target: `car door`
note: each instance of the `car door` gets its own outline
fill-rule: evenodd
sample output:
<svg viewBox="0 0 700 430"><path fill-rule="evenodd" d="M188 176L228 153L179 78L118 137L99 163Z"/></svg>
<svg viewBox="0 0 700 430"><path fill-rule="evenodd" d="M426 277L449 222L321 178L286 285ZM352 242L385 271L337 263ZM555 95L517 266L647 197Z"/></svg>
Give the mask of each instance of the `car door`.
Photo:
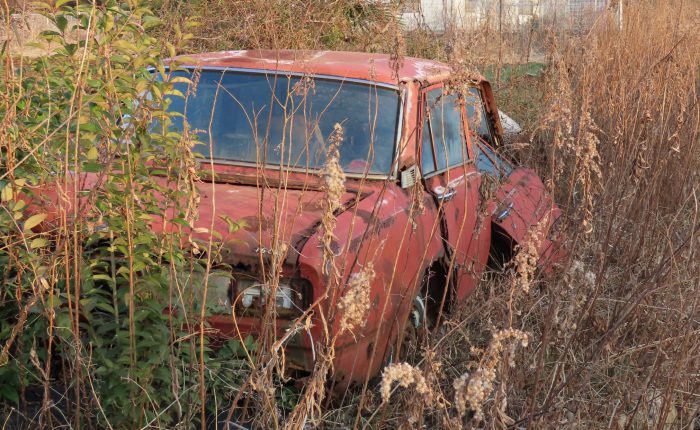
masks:
<svg viewBox="0 0 700 430"><path fill-rule="evenodd" d="M495 225L499 226L514 242L519 243L525 239L528 231L541 222L547 216L546 225L542 227L546 235L560 214L560 210L554 203L541 180L533 170L515 165L497 153L500 146L500 137L495 131L494 117L488 109L489 104L485 100L483 88L470 87L465 104L475 155L477 170L488 180L496 184L495 194L488 197L487 208ZM549 247L549 241L545 240L541 242L540 255Z"/></svg>
<svg viewBox="0 0 700 430"><path fill-rule="evenodd" d="M490 230L477 228L477 213L479 194L479 177L473 159L465 126L464 98L456 94L448 93L441 84L424 89L421 94L422 111L421 144L420 159L422 175L426 189L433 197L441 218L441 227L440 232L447 251L451 276L455 286L456 300L460 301L474 289L487 256Z"/></svg>

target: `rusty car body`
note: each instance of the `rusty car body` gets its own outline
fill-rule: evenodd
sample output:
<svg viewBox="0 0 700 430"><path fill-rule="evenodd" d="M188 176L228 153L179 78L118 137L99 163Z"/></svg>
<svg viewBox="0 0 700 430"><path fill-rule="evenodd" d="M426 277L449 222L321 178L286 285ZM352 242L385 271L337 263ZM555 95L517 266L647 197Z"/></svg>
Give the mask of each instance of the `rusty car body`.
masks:
<svg viewBox="0 0 700 430"><path fill-rule="evenodd" d="M210 282L207 298L219 307L208 320L218 336L243 337L271 330L284 342L287 367L310 372L323 339L340 332L339 321L322 321L337 306L351 276L372 262L375 273L370 285L369 306L363 325L339 335L335 348L333 379L344 386L376 375L388 358L400 348L402 334L419 299L426 312L439 312L462 304L478 285L494 251L507 255L538 225L547 233L539 243L540 265L547 269L557 254L550 230L561 213L534 171L516 165L499 155L502 131L491 86L481 77L458 83L449 67L438 62L406 57L399 63L387 55L345 52L305 51L228 51L178 57L179 73L193 82L177 84L185 96L174 99L169 109L182 112L192 130L198 130L202 148L199 217L194 229L201 240L209 240L208 229L227 231L227 219L240 222L241 228L223 236L221 265L231 272L230 278ZM337 294L328 295L329 271L324 268L323 226L327 143L337 123L345 134L339 144L340 161L345 178L338 208L334 210L333 261L340 275ZM271 302L276 308L271 319L262 318ZM280 278L272 290L267 284L273 276ZM312 322L299 328L302 316Z"/></svg>

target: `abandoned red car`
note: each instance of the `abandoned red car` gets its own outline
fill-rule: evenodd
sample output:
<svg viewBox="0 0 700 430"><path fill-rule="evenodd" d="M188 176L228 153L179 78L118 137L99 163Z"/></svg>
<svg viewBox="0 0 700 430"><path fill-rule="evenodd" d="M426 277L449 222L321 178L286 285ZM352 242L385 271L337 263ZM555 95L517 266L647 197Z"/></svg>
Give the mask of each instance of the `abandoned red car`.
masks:
<svg viewBox="0 0 700 430"><path fill-rule="evenodd" d="M215 314L208 320L220 335L239 337L273 331L285 348L287 367L301 371L312 371L319 346L327 337L336 337L333 379L343 385L375 375L400 346L406 324L416 325L460 304L475 290L492 254L507 257L535 226L545 231L538 247L543 267L556 258L556 243L550 230L561 213L534 172L516 165L499 155L503 134L491 86L482 78L456 83L449 67L434 61L405 57L399 65L387 55L345 52L301 51L227 51L177 58L184 70L174 72L193 81L177 84L184 97L173 97L168 109L182 113L190 129L199 135L202 173L200 215L196 226L227 232L227 217L240 223L241 228L223 237L222 267L231 274L209 282L207 297ZM369 265L373 268L363 323L348 330L342 330L339 305L351 278ZM341 173L335 172L340 190L328 190L329 142L335 140ZM329 260L323 219L331 192L337 192ZM272 320L261 317L273 306Z"/></svg>

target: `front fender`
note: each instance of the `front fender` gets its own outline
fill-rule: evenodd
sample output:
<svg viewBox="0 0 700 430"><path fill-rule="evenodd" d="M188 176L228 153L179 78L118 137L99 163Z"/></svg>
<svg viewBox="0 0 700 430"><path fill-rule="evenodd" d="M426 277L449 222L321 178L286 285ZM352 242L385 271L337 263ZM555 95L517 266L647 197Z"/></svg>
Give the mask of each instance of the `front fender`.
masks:
<svg viewBox="0 0 700 430"><path fill-rule="evenodd" d="M410 311L413 299L420 286L424 271L443 249L439 234L438 214L428 197L421 212L411 192L388 182L384 187L337 217L332 247L334 255L329 257L341 275L341 282L336 285L326 276L317 276L318 283L314 285L314 296L326 298L322 304L325 313L336 316L328 320L328 332L330 336L337 336L336 348L335 379L341 383L362 382L368 377L375 375L380 368L387 348ZM363 325L347 332L340 332L339 322L342 317L337 305L347 290L347 282L351 275L362 271L370 262L373 266L375 275L369 286L369 308ZM322 273L324 257L320 238L323 233L322 227L305 245L299 258L300 265L315 268L317 274ZM322 321L316 320L318 335L323 333Z"/></svg>

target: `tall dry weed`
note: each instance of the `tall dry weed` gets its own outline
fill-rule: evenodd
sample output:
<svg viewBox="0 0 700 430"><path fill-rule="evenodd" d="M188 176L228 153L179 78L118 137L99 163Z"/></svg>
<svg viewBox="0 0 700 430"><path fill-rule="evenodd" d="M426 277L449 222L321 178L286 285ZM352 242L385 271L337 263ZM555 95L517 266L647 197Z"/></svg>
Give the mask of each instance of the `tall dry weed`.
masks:
<svg viewBox="0 0 700 430"><path fill-rule="evenodd" d="M697 428L700 381L698 374L700 275L699 237L700 149L700 40L696 28L699 18L697 6L686 2L627 3L622 30L612 10L600 16L589 32L572 37L553 28L538 44L550 47L544 77L534 82L544 88L537 120L532 142L516 155L534 164L565 210L571 258L554 278L542 280L529 270L528 243L521 244L512 279L487 279L466 306L446 321L447 335L436 340L445 373L442 386L473 394L474 404L460 399L461 410L474 409L484 402L482 427L522 426L540 428ZM529 332L529 343L537 347L515 357L516 367L501 367L501 381L496 386L493 372L480 371L469 392L467 374L476 377L464 345L488 350L490 329L499 325ZM511 295L519 280L529 285L529 294ZM433 423L444 423L436 411ZM512 95L511 88L503 87L502 94ZM393 416L401 422L400 409Z"/></svg>

